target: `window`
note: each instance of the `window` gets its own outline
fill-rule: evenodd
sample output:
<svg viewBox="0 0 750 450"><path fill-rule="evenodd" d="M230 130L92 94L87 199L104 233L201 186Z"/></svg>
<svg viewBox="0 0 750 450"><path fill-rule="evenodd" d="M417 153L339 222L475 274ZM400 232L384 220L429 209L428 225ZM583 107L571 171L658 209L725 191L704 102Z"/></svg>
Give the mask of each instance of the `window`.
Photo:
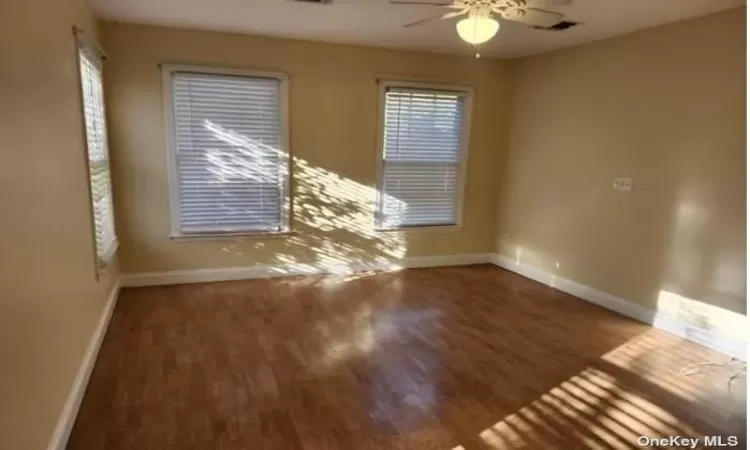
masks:
<svg viewBox="0 0 750 450"><path fill-rule="evenodd" d="M288 159L286 117L286 79L284 75L255 73L180 66L164 66L165 99L169 132L169 157L172 236L209 236L233 234L282 232L288 230Z"/></svg>
<svg viewBox="0 0 750 450"><path fill-rule="evenodd" d="M86 146L89 171L90 194L97 261L97 272L107 266L114 256L117 246L117 241L115 232L112 193L110 177L109 154L105 120L102 77L102 57L97 51L82 41L79 35L78 44L78 54L83 112L85 123Z"/></svg>
<svg viewBox="0 0 750 450"><path fill-rule="evenodd" d="M471 93L469 89L439 86L433 87L408 83L381 83L381 146L379 165L379 181L376 217L376 226L381 229L391 229L405 227L460 225L463 173L469 128L468 119L470 108Z"/></svg>

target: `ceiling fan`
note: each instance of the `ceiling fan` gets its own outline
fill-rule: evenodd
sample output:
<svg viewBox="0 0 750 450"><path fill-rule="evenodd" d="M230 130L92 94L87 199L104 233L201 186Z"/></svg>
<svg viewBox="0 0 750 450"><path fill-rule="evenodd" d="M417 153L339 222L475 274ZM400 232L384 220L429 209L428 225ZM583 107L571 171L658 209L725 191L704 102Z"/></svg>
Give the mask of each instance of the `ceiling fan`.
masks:
<svg viewBox="0 0 750 450"><path fill-rule="evenodd" d="M572 4L574 0L454 0L450 3L445 2L431 1L424 2L416 0L391 0L390 4L401 5L425 5L439 8L452 9L452 11L429 17L405 24L404 28L423 24L435 20L449 19L465 15L469 16L458 21L456 27L459 35L464 41L476 45L489 41L497 32L499 27L498 19L523 23L535 28L548 28L563 22L565 16L560 13L541 8L566 6Z"/></svg>

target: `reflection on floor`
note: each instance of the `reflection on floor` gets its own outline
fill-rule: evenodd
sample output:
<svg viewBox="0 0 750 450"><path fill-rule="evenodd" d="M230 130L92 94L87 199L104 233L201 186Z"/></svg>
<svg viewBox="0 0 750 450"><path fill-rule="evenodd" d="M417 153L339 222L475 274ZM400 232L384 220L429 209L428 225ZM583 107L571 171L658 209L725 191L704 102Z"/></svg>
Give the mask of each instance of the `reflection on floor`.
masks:
<svg viewBox="0 0 750 450"><path fill-rule="evenodd" d="M529 448L639 448L638 436L738 435L745 448L745 379L736 380L728 389L729 367L683 377L679 370L687 364L706 361L724 362L730 358L671 336L506 271L484 266L421 269L350 276L316 276L131 289L122 293L69 444L69 450L256 449L428 449L451 450Z"/></svg>

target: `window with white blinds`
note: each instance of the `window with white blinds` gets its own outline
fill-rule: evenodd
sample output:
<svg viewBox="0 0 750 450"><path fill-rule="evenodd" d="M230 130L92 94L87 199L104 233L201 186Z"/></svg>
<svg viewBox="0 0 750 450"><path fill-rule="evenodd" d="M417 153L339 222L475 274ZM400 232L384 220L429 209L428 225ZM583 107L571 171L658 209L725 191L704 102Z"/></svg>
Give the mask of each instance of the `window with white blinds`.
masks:
<svg viewBox="0 0 750 450"><path fill-rule="evenodd" d="M164 71L167 107L170 126L170 180L173 237L284 231L288 229L288 157L286 141L286 78L282 75L259 74L198 68L167 66Z"/></svg>
<svg viewBox="0 0 750 450"><path fill-rule="evenodd" d="M97 269L102 269L112 260L117 246L117 241L115 232L112 193L110 177L109 154L105 119L102 76L102 58L95 50L88 48L84 43L79 42L78 56L80 68L80 76L88 162L93 224L97 259Z"/></svg>
<svg viewBox="0 0 750 450"><path fill-rule="evenodd" d="M382 140L378 208L376 215L377 227L384 229L407 227L456 225L460 222L461 202L462 162L464 158L465 132L468 128L467 114L469 95L469 90L440 89L382 84L381 88L382 96Z"/></svg>

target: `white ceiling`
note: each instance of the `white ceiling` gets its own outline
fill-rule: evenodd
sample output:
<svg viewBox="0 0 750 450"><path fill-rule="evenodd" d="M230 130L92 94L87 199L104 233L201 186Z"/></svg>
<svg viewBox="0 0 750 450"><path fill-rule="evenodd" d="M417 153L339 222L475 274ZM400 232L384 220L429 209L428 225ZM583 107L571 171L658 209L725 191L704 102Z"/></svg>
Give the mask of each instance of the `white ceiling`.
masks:
<svg viewBox="0 0 750 450"><path fill-rule="evenodd" d="M357 44L381 47L404 48L450 53L473 54L471 47L460 40L455 31L455 20L434 21L422 26L403 29L404 23L445 11L422 5L390 5L387 0L335 0L329 5L308 4L285 0L90 0L99 17L116 21L235 32L309 40ZM530 29L517 23L503 22L499 34L480 49L483 56L504 57L518 57L574 45L744 5L746 0L574 0L574 5L556 9L566 14L567 19L584 23L576 28L559 32Z"/></svg>

